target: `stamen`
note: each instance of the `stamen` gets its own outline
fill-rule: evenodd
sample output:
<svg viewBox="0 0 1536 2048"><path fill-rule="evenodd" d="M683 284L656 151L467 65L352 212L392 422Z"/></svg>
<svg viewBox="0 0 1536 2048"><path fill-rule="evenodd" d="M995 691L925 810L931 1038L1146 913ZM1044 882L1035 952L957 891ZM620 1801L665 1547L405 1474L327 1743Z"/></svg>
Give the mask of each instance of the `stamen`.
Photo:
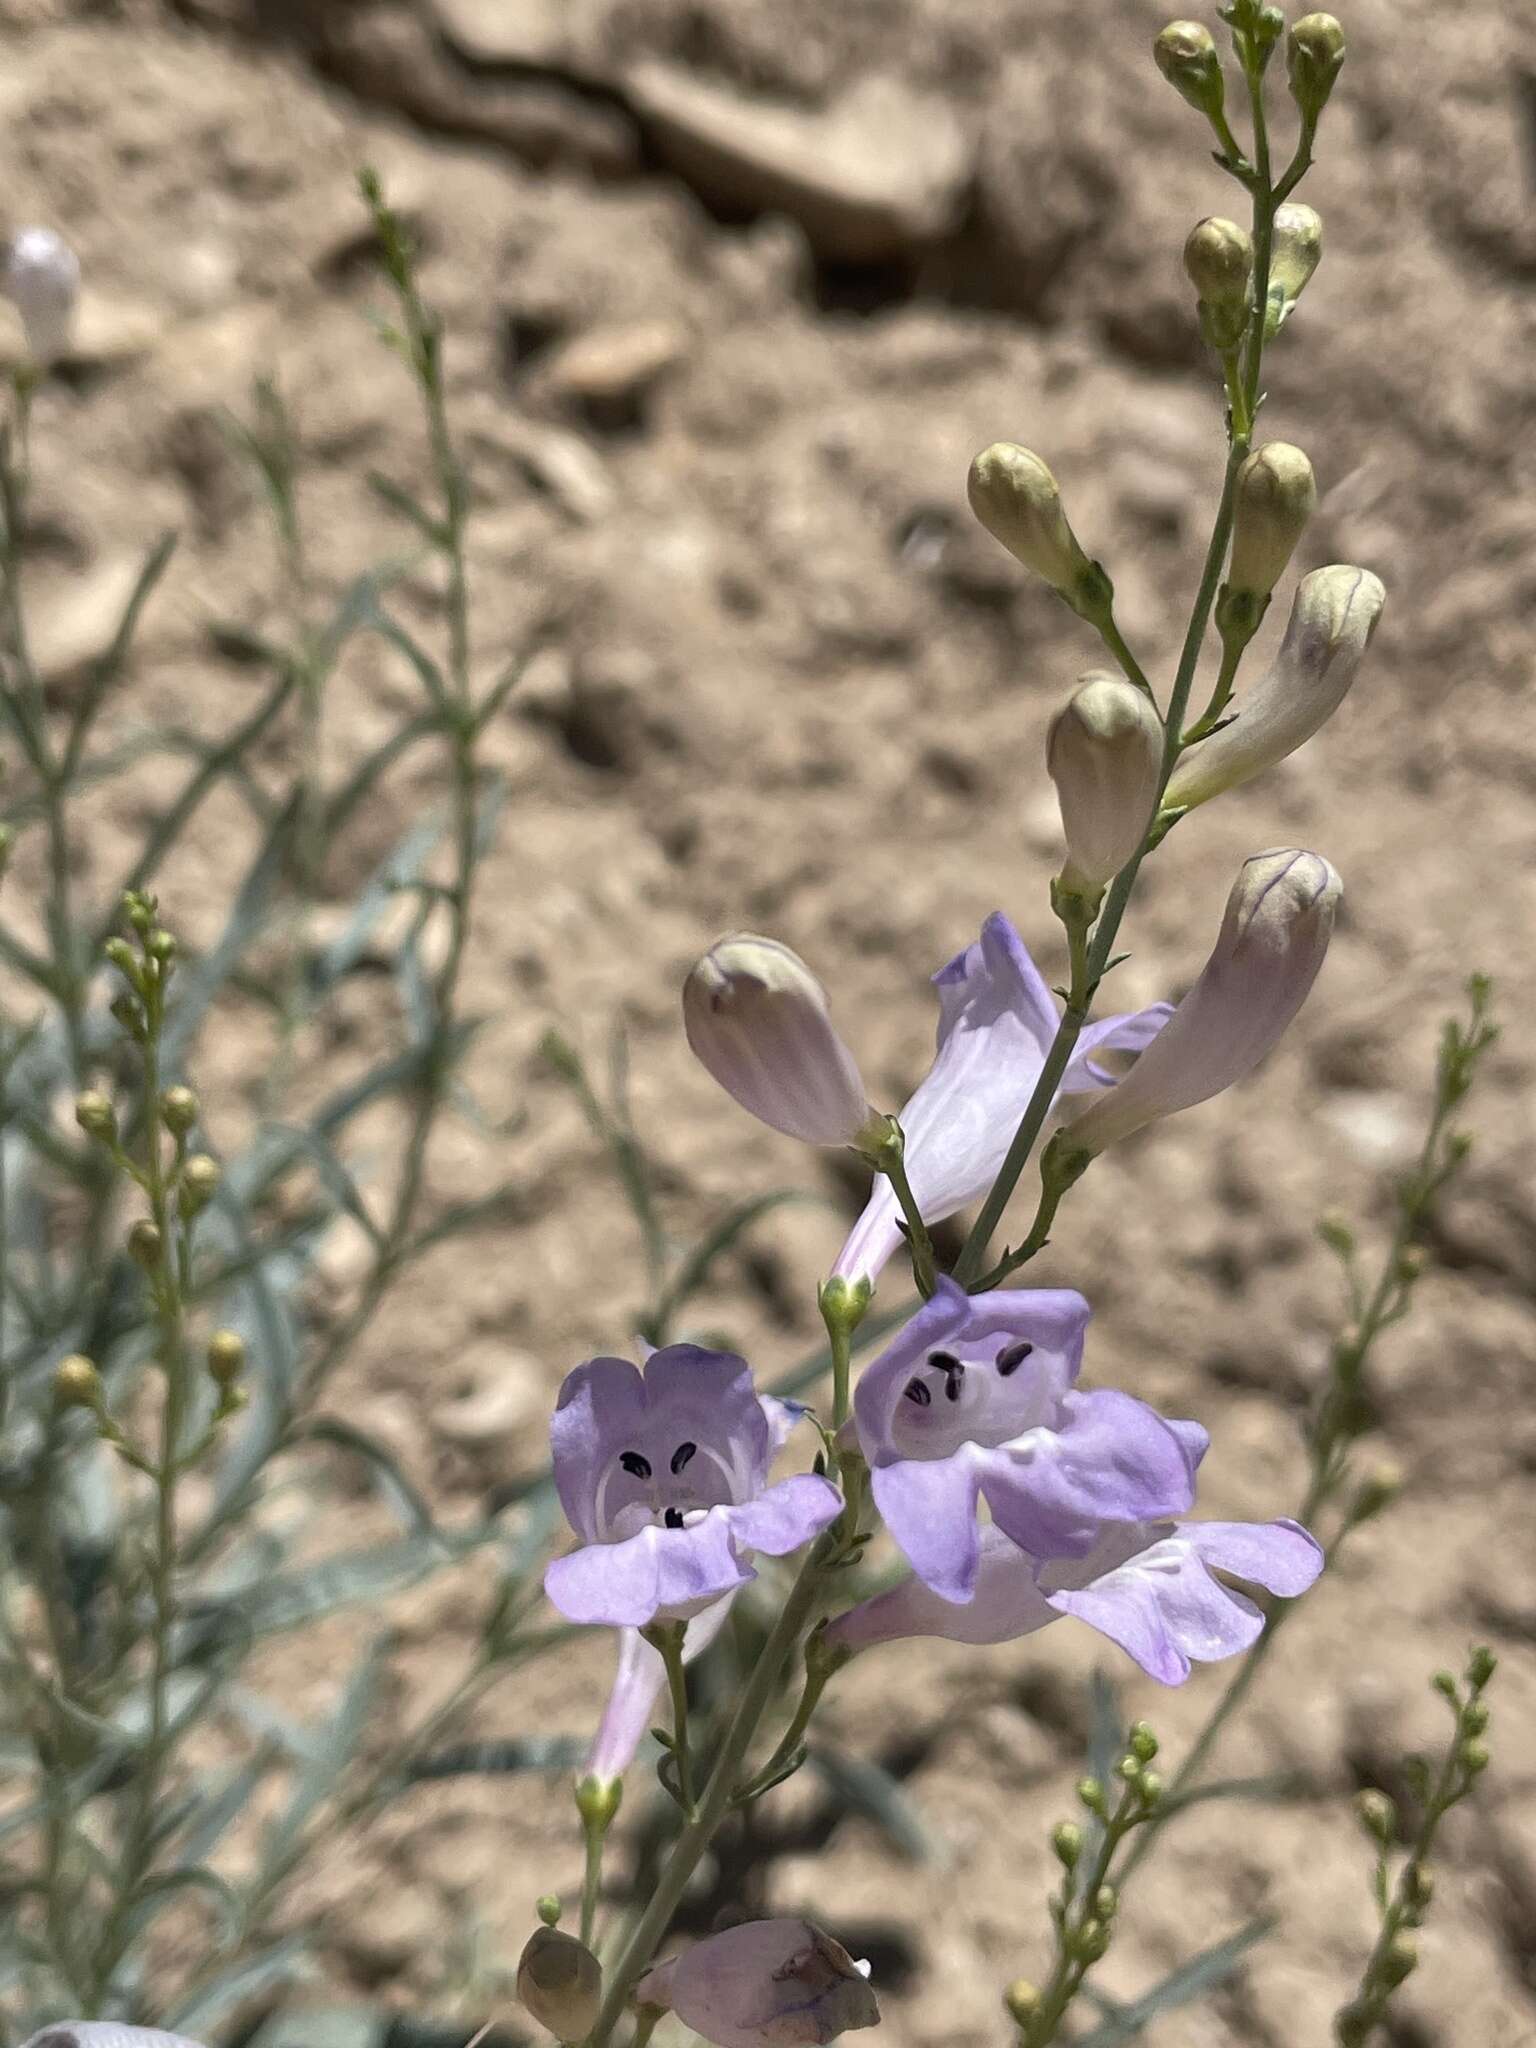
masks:
<svg viewBox="0 0 1536 2048"><path fill-rule="evenodd" d="M923 1380L914 1377L904 1388L904 1397L921 1407L927 1407L931 1405L932 1396L929 1388Z"/></svg>
<svg viewBox="0 0 1536 2048"><path fill-rule="evenodd" d="M641 1480L649 1480L652 1476L652 1469L648 1460L638 1451L629 1450L620 1454L619 1465L626 1474Z"/></svg>
<svg viewBox="0 0 1536 2048"><path fill-rule="evenodd" d="M1007 1347L999 1353L995 1362L999 1376L1006 1377L1011 1375L1032 1353L1034 1347L1029 1341L1019 1341Z"/></svg>
<svg viewBox="0 0 1536 2048"><path fill-rule="evenodd" d="M965 1369L963 1363L952 1354L941 1350L929 1353L927 1361L929 1367L945 1374L945 1397L952 1402L958 1402L961 1397L961 1379Z"/></svg>
<svg viewBox="0 0 1536 2048"><path fill-rule="evenodd" d="M684 1515L682 1510L676 1507L667 1507L664 1512L664 1526L669 1529L682 1529L684 1525Z"/></svg>
<svg viewBox="0 0 1536 2048"><path fill-rule="evenodd" d="M673 1475L679 1475L696 1454L697 1444L691 1441L680 1444L674 1452L670 1461L670 1470Z"/></svg>

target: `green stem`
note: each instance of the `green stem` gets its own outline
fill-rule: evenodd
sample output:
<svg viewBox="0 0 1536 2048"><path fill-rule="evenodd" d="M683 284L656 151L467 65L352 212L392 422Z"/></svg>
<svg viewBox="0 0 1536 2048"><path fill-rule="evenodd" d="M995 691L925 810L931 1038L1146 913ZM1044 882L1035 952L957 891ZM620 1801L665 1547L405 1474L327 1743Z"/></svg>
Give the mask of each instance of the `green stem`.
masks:
<svg viewBox="0 0 1536 2048"><path fill-rule="evenodd" d="M1110 610L1106 608L1104 616L1093 621L1103 641L1128 679L1155 702L1152 685L1125 640Z"/></svg>
<svg viewBox="0 0 1536 2048"><path fill-rule="evenodd" d="M694 1816L677 1838L652 1894L621 1955L609 1973L603 2006L585 2048L606 2048L628 2004L632 1990L654 1957L693 1873L730 1808L743 1762L797 1639L819 1600L825 1564L836 1548L835 1538L823 1537L806 1560L739 1699Z"/></svg>
<svg viewBox="0 0 1536 2048"><path fill-rule="evenodd" d="M673 1756L676 1772L676 1787L681 1808L686 1818L693 1818L696 1811L690 1750L689 1719L686 1672L683 1659L684 1628L681 1623L664 1623L644 1632L663 1658L666 1671L672 1716Z"/></svg>
<svg viewBox="0 0 1536 2048"><path fill-rule="evenodd" d="M879 1159L879 1169L890 1182L906 1224L915 1283L925 1301L932 1295L936 1282L936 1258L930 1234L922 1217L905 1168L902 1144L899 1140L882 1148Z"/></svg>
<svg viewBox="0 0 1536 2048"><path fill-rule="evenodd" d="M1138 1823L1142 1809L1133 1793L1126 1791L1113 1815L1106 1819L1096 1856L1085 1878L1078 1880L1075 1873L1066 1880L1058 1930L1058 1953L1052 1976L1042 1994L1041 2004L1021 2028L1021 2048L1048 2048L1093 1963L1073 1950L1087 1920L1096 1917L1095 1904L1099 1891L1106 1883L1121 1841Z"/></svg>

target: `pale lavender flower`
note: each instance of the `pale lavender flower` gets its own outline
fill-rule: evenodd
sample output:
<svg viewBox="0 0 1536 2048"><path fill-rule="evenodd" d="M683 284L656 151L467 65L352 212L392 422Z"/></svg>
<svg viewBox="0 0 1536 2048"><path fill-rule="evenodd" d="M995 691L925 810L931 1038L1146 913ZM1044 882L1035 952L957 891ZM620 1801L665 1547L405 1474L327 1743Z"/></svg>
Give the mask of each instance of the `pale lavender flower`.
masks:
<svg viewBox="0 0 1536 2048"><path fill-rule="evenodd" d="M80 286L80 266L74 251L53 229L31 226L16 233L6 252L0 286L16 307L24 332L28 355L38 368L47 368L65 352L69 343Z"/></svg>
<svg viewBox="0 0 1536 2048"><path fill-rule="evenodd" d="M1349 689L1368 648L1385 602L1385 588L1374 574L1350 565L1330 565L1311 572L1298 586L1283 642L1269 669L1242 698L1231 721L1180 758L1163 797L1164 807L1189 809L1252 778L1296 750L1332 716Z"/></svg>
<svg viewBox="0 0 1536 2048"><path fill-rule="evenodd" d="M1193 1663L1218 1661L1245 1651L1263 1630L1263 1614L1250 1599L1224 1582L1229 1577L1264 1587L1273 1594L1292 1599L1308 1589L1323 1568L1323 1554L1313 1538L1295 1521L1279 1520L1263 1524L1162 1520L1105 1525L1087 1555L1041 1562L1020 1549L994 1524L983 1531L974 1598L964 1604L949 1603L916 1576L855 1608L828 1625L827 1643L855 1650L892 1640L929 1635L982 1646L1016 1640L1068 1614L1086 1622L1125 1650L1150 1676L1168 1685L1183 1683Z"/></svg>
<svg viewBox="0 0 1536 2048"><path fill-rule="evenodd" d="M743 1360L733 1355L678 1343L651 1353L642 1372L626 1360L599 1356L567 1375L551 1425L554 1477L563 1508L583 1547L549 1565L544 1585L553 1604L571 1621L638 1628L658 1619L690 1619L755 1577L750 1554L787 1555L827 1528L841 1510L841 1497L827 1479L806 1474L767 1484L775 1434Z"/></svg>
<svg viewBox="0 0 1536 2048"><path fill-rule="evenodd" d="M634 2002L673 2011L685 2025L718 2048L821 2048L843 2033L877 2025L881 2015L864 1966L854 1961L845 1949L807 1920L783 1918L748 1922L706 1938L680 1956L657 1965L637 1985Z"/></svg>
<svg viewBox="0 0 1536 2048"><path fill-rule="evenodd" d="M1321 855L1297 849L1280 849L1249 857L1232 888L1217 942L1201 974L1152 1045L1126 1077L1065 1125L1064 1140L1094 1154L1155 1120L1206 1100L1250 1074L1274 1047L1306 999L1326 955L1342 885L1336 872Z"/></svg>
<svg viewBox="0 0 1536 2048"><path fill-rule="evenodd" d="M60 2020L36 2032L23 2044L23 2048L202 2048L200 2044L188 2037L155 2028L135 2026L115 2021L93 2020Z"/></svg>
<svg viewBox="0 0 1536 2048"><path fill-rule="evenodd" d="M740 933L717 942L689 973L683 992L684 1033L696 1057L739 1104L775 1130L815 1145L850 1146L869 1129L873 1117L855 1061L833 1024L825 990L798 955L780 941Z"/></svg>
<svg viewBox="0 0 1536 2048"><path fill-rule="evenodd" d="M1192 1505L1194 1469L1206 1440L1198 1425L1166 1421L1143 1403L1114 1390L1076 1391L1089 1307L1074 1291L996 1291L972 1296L943 1276L933 1296L862 1376L855 1391L854 1413L859 1442L869 1463L874 1499L894 1539L922 1579L946 1601L968 1602L975 1591L982 1554L977 1502L984 1497L998 1526L1034 1556L1074 1556L1089 1553L1105 1520L1133 1522L1182 1514Z"/></svg>
<svg viewBox="0 0 1536 2048"><path fill-rule="evenodd" d="M655 1718L656 1705L667 1683L664 1659L635 1626L620 1628L618 1663L609 1698L580 1775L584 1778L609 1785L624 1775ZM691 1663L714 1641L729 1614L735 1589L687 1620L682 1643L683 1663ZM760 1402L769 1430L769 1456L775 1455L806 1410L799 1404L761 1395Z"/></svg>
<svg viewBox="0 0 1536 2048"><path fill-rule="evenodd" d="M1010 920L998 912L985 921L979 938L933 977L941 1006L935 1062L898 1116L905 1138L904 1165L921 1216L932 1225L983 1196L993 1183L1041 1073L1059 1022L1059 1008ZM1154 1040L1171 1011L1165 1003L1136 1014L1110 1017L1084 1029L1062 1081L1060 1095L1099 1091L1114 1078L1096 1063L1096 1055L1109 1050L1140 1051ZM902 1243L897 1196L882 1175L834 1264L834 1273L849 1280L873 1280Z"/></svg>

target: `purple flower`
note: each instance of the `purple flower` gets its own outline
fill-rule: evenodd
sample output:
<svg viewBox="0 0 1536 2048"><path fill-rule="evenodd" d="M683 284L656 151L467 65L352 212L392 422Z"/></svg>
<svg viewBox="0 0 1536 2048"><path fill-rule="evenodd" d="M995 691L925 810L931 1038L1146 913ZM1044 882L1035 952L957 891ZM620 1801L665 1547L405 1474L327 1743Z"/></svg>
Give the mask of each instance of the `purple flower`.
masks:
<svg viewBox="0 0 1536 2048"><path fill-rule="evenodd" d="M555 1482L564 1509L583 1546L548 1566L544 1586L554 1605L571 1621L640 1628L657 1619L689 1619L754 1578L749 1553L789 1554L825 1529L841 1511L841 1497L827 1479L805 1474L767 1485L775 1433L743 1359L678 1343L652 1353L642 1372L626 1360L602 1356L578 1366L564 1381L551 1427Z"/></svg>
<svg viewBox="0 0 1536 2048"><path fill-rule="evenodd" d="M866 1972L840 1945L806 1920L785 1918L748 1922L704 1939L686 1952L653 1968L636 1986L635 2003L673 2011L685 2025L719 2048L820 2048L843 2033L876 2025L881 2015Z"/></svg>
<svg viewBox="0 0 1536 2048"><path fill-rule="evenodd" d="M924 1222L939 1222L986 1193L996 1176L1041 1072L1059 1023L1059 1009L1010 920L998 912L986 920L979 939L933 977L941 1007L935 1063L900 1113L906 1172ZM1062 1082L1061 1095L1101 1090L1114 1078L1095 1064L1094 1054L1110 1049L1139 1051L1153 1041L1171 1009L1159 1003L1135 1015L1111 1017L1084 1029ZM843 1278L873 1280L903 1241L898 1225L899 1205L888 1180L879 1178L833 1269Z"/></svg>
<svg viewBox="0 0 1536 2048"><path fill-rule="evenodd" d="M1194 1470L1207 1439L1197 1424L1166 1421L1144 1404L1116 1390L1075 1391L1090 1307L1072 1291L998 1291L971 1296L942 1276L933 1296L862 1376L854 1395L855 1423L871 1472L874 1499L892 1535L922 1580L947 1602L971 1600L982 1554L977 1499L984 1496L997 1526L1035 1557L1082 1556L1091 1551L1105 1520L1135 1522L1182 1514L1192 1505Z"/></svg>
<svg viewBox="0 0 1536 2048"><path fill-rule="evenodd" d="M1175 1520L1105 1525L1087 1555L1042 1563L1019 1548L996 1525L983 1530L974 1598L965 1605L951 1604L915 1577L852 1610L828 1626L827 1642L854 1649L913 1636L935 1636L975 1644L995 1644L1025 1636L1065 1615L1075 1615L1122 1647L1149 1675L1168 1685L1183 1683L1193 1663L1217 1661L1247 1649L1262 1631L1264 1616L1251 1600L1225 1583L1225 1574L1291 1599L1308 1589L1322 1569L1323 1552L1304 1528L1289 1519L1259 1524Z"/></svg>

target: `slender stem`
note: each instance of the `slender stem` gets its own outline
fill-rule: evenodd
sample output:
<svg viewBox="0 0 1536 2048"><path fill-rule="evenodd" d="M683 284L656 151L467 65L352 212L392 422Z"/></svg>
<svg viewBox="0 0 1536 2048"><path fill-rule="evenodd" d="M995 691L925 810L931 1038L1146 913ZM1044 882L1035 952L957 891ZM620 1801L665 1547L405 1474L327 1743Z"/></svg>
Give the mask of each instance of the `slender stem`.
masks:
<svg viewBox="0 0 1536 2048"><path fill-rule="evenodd" d="M1040 2005L1020 2029L1021 2048L1044 2048L1056 2038L1061 2023L1092 1966L1092 1958L1081 1951L1080 1938L1086 1923L1096 1917L1096 1897L1107 1881L1121 1840L1142 1820L1144 1809L1134 1793L1127 1789L1113 1814L1106 1819L1094 1861L1081 1880L1074 1873L1065 1880L1058 1924L1058 1952L1052 1975L1042 1994Z"/></svg>
<svg viewBox="0 0 1536 2048"><path fill-rule="evenodd" d="M1144 671L1126 642L1110 610L1106 610L1104 617L1094 621L1102 639L1128 679L1149 697L1155 699L1153 688Z"/></svg>
<svg viewBox="0 0 1536 2048"><path fill-rule="evenodd" d="M590 1949L593 1945L600 1892L604 1850L608 1828L606 1822L596 1817L586 1817L583 1822L584 1848L584 1865L579 1928L581 1942Z"/></svg>
<svg viewBox="0 0 1536 2048"><path fill-rule="evenodd" d="M690 1750L689 1715L686 1672L683 1659L683 1624L659 1624L654 1630L645 1631L648 1638L659 1651L665 1664L672 1715L673 1755L676 1771L676 1787L682 1811L690 1819L696 1811Z"/></svg>
<svg viewBox="0 0 1536 2048"><path fill-rule="evenodd" d="M1183 747L1188 748L1207 738L1220 720L1232 696L1236 675L1248 642L1244 640L1224 639L1222 658L1217 681L1205 710L1195 724L1184 733L1182 740Z"/></svg>
<svg viewBox="0 0 1536 2048"><path fill-rule="evenodd" d="M820 1595L825 1564L836 1548L835 1539L823 1537L806 1560L739 1699L693 1819L688 1822L674 1844L654 1890L621 1955L609 1973L604 2003L585 2048L606 2048L637 1984L665 1935L690 1878L730 1808L741 1766L801 1629L809 1619Z"/></svg>
<svg viewBox="0 0 1536 2048"><path fill-rule="evenodd" d="M925 1301L932 1295L936 1281L936 1258L931 1237L920 1211L905 1168L902 1148L899 1142L882 1149L878 1168L890 1181L906 1224L915 1282Z"/></svg>

